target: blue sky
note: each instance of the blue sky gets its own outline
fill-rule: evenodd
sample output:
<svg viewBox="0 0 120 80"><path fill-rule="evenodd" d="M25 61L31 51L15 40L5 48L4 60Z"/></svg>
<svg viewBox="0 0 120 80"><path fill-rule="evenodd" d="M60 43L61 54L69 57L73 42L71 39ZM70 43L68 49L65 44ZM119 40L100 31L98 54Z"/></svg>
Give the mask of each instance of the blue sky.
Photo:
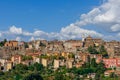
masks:
<svg viewBox="0 0 120 80"><path fill-rule="evenodd" d="M74 22L79 18L82 13L86 13L94 7L100 5L100 1L98 0L79 0L0 0L0 11L1 9L0 16L0 24L1 28L0 29L4 30L8 28L13 25L24 28L25 30L29 30L32 31L34 29L40 29L44 31L51 32L55 32L60 30L62 26L63 27L66 26L73 22Z"/></svg>
<svg viewBox="0 0 120 80"><path fill-rule="evenodd" d="M0 0L0 34L1 38L0 39L6 38L7 37L9 39L16 39L16 38L24 40L37 39L80 39L82 34L81 32L83 32L83 34L90 35L91 35L94 37L102 37L105 39L117 39L112 37L114 35L118 35L116 36L117 38L120 34L119 33L119 23L110 21L111 17L111 15L109 20L106 18L102 18L106 16L104 15L110 10L112 15L116 15L117 11L114 12L116 13L112 13L116 8L111 10L106 8L107 4L111 4L111 6L118 5L117 7L118 9L119 4L119 0L116 0L116 3L112 3L113 0ZM109 22L106 22L107 19ZM95 18L94 20L92 19ZM13 37L8 37L11 36ZM96 18L97 16L97 20Z"/></svg>

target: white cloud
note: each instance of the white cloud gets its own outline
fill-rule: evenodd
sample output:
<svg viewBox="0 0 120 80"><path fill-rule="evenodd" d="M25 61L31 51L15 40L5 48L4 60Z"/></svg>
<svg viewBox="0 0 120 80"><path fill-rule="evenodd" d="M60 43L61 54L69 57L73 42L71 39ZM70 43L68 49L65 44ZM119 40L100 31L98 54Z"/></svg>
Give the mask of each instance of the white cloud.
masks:
<svg viewBox="0 0 120 80"><path fill-rule="evenodd" d="M82 26L88 25L92 24L97 27L102 27L103 29L103 26L106 30L108 27L110 31L111 29L111 28L113 25L120 24L120 16L119 12L120 6L120 0L107 0L107 2L98 7L93 9L89 12L86 14L82 14L80 18L80 21L78 21L75 23L74 24L81 27Z"/></svg>
<svg viewBox="0 0 120 80"><path fill-rule="evenodd" d="M11 26L13 27L10 27L9 31L11 32L9 33L18 34L22 34L22 28L17 28L16 26Z"/></svg>
<svg viewBox="0 0 120 80"><path fill-rule="evenodd" d="M37 38L34 40L46 40L42 38L41 38Z"/></svg>
<svg viewBox="0 0 120 80"><path fill-rule="evenodd" d="M21 41L21 37L16 37L16 41Z"/></svg>
<svg viewBox="0 0 120 80"><path fill-rule="evenodd" d="M120 31L120 24L116 24L112 26L111 25L111 30L114 31Z"/></svg>
<svg viewBox="0 0 120 80"><path fill-rule="evenodd" d="M23 35L26 36L32 36L33 34L34 33L26 32L24 30Z"/></svg>
<svg viewBox="0 0 120 80"><path fill-rule="evenodd" d="M32 36L29 41L34 41L36 39Z"/></svg>
<svg viewBox="0 0 120 80"><path fill-rule="evenodd" d="M0 33L0 37L2 37L2 33Z"/></svg>
<svg viewBox="0 0 120 80"><path fill-rule="evenodd" d="M35 36L47 36L48 34L47 33L40 30L36 30L33 34Z"/></svg>
<svg viewBox="0 0 120 80"><path fill-rule="evenodd" d="M83 34L90 35L94 37L102 37L103 35L93 30L89 30L81 28L73 24L70 24L70 25L66 27L61 29L61 33L63 36L63 38L72 39L81 38L81 37Z"/></svg>
<svg viewBox="0 0 120 80"><path fill-rule="evenodd" d="M111 39L109 38L114 39L118 39L117 36L111 37L112 35L108 33L110 32L116 32L116 35L118 34L117 32L120 31L120 16L119 12L120 6L120 0L107 0L105 3L98 7L94 8L89 12L87 14L83 14L80 16L80 20L74 23L71 23L73 24L68 26L64 28L63 27L61 31L66 35L63 36L70 38L77 38L80 36L76 36L82 34L87 34L89 35L101 37L101 35L104 39L108 39L106 38ZM91 26L91 30L86 29L85 30L83 26L88 26L91 25L95 27L96 27L96 29L100 29L101 31L102 32L105 34L107 33L107 35L103 35L101 34L103 33L99 33L93 28Z"/></svg>

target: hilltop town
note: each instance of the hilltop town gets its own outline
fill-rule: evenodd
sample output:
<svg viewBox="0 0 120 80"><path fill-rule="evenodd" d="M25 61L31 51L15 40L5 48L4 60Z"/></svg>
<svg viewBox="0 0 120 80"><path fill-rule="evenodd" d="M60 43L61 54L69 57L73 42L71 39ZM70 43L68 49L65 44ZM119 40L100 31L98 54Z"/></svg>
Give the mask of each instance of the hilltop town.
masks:
<svg viewBox="0 0 120 80"><path fill-rule="evenodd" d="M40 70L42 76L44 80L49 80L47 79L54 80L74 80L72 79L79 80L83 79L92 80L103 80L108 78L112 78L111 79L116 77L116 80L117 80L120 75L120 41L114 41L116 40L110 41L105 41L100 38L92 38L91 36L87 36L81 40L67 40L63 41L55 40L51 41L43 40L34 40L29 42L10 40L12 41L8 41L5 39L6 40L0 42L0 65L1 73L3 72L4 74L0 74L0 76L3 75L8 74L5 72L12 74L11 71L17 70L17 67L18 71L23 68L18 68L18 67L18 64L20 66L26 65L28 69L26 70L29 70L29 67L33 66L34 64L38 65L39 63ZM57 79L59 78L58 75L62 76L63 79ZM5 79L5 77L1 77L0 80ZM34 70L33 68L32 71L30 67L31 74ZM11 75L11 79L7 79L9 80L13 80ZM66 75L68 79L64 78ZM50 76L46 75L44 74L50 74L48 75ZM44 66L41 68L40 66ZM37 71L39 72L39 68ZM43 71L41 71L43 68L43 70L45 71ZM46 71L50 71L51 72L47 72ZM32 67L34 68L36 66ZM54 74L59 74L57 75Z"/></svg>

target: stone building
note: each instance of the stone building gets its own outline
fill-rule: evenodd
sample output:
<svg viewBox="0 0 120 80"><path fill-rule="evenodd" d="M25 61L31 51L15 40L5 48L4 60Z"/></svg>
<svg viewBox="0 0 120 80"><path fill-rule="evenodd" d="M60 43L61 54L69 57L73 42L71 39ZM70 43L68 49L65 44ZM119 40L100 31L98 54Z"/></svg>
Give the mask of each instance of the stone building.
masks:
<svg viewBox="0 0 120 80"><path fill-rule="evenodd" d="M7 47L17 47L18 45L18 41L9 41L5 43L4 46Z"/></svg>
<svg viewBox="0 0 120 80"><path fill-rule="evenodd" d="M20 64L22 60L22 57L19 55L13 55L11 58L12 63L13 61L13 65Z"/></svg>
<svg viewBox="0 0 120 80"><path fill-rule="evenodd" d="M114 57L120 57L120 46L115 46L114 49Z"/></svg>
<svg viewBox="0 0 120 80"><path fill-rule="evenodd" d="M48 66L48 62L47 59L42 58L41 62L44 67L47 67Z"/></svg>
<svg viewBox="0 0 120 80"><path fill-rule="evenodd" d="M94 46L94 42L92 37L90 36L89 36L85 38L84 43L84 47Z"/></svg>
<svg viewBox="0 0 120 80"><path fill-rule="evenodd" d="M73 59L69 59L68 61L67 59L67 65L66 63L67 68L72 68L73 66L74 59L73 61Z"/></svg>
<svg viewBox="0 0 120 80"><path fill-rule="evenodd" d="M60 66L65 66L66 64L66 63L65 59L61 59L60 62Z"/></svg>
<svg viewBox="0 0 120 80"><path fill-rule="evenodd" d="M94 44L94 45L98 47L99 46L104 45L104 41L102 39L98 38L93 38Z"/></svg>
<svg viewBox="0 0 120 80"><path fill-rule="evenodd" d="M114 69L115 68L120 67L120 58L110 58L106 59L103 59L103 63L104 63L106 68L110 68Z"/></svg>
<svg viewBox="0 0 120 80"><path fill-rule="evenodd" d="M33 46L32 42L29 42L28 44L28 48L31 49L33 48Z"/></svg>
<svg viewBox="0 0 120 80"><path fill-rule="evenodd" d="M85 62L78 62L80 63L75 63L75 67L78 68L82 67L84 63Z"/></svg>
<svg viewBox="0 0 120 80"><path fill-rule="evenodd" d="M91 59L94 58L96 59L96 63L100 63L101 62L103 57L102 56L101 54L90 54L90 57Z"/></svg>
<svg viewBox="0 0 120 80"><path fill-rule="evenodd" d="M4 45L4 49L10 51L10 50L15 51L21 50L25 49L24 44L24 42L20 42L13 40L11 41L7 41Z"/></svg>
<svg viewBox="0 0 120 80"><path fill-rule="evenodd" d="M35 62L40 63L40 61L39 54L33 54L31 55L33 59L33 63L37 63Z"/></svg>
<svg viewBox="0 0 120 80"><path fill-rule="evenodd" d="M87 36L83 42L83 46L87 48L90 46L99 46L103 45L104 41L102 39L98 38L93 38L90 36L88 36L88 38Z"/></svg>
<svg viewBox="0 0 120 80"><path fill-rule="evenodd" d="M54 69L55 69L59 68L60 64L60 61L58 60L54 60Z"/></svg>
<svg viewBox="0 0 120 80"><path fill-rule="evenodd" d="M60 52L64 51L63 41L62 43L62 41L58 41L54 40L55 41L48 41L48 45L46 47L48 52L49 51L56 52L60 53Z"/></svg>
<svg viewBox="0 0 120 80"><path fill-rule="evenodd" d="M83 42L80 40L69 40L67 41L66 41L63 43L65 51L67 52L71 52L76 53L78 45L81 49L83 45Z"/></svg>
<svg viewBox="0 0 120 80"><path fill-rule="evenodd" d="M90 54L86 53L80 53L79 56L80 61L86 62L90 61Z"/></svg>
<svg viewBox="0 0 120 80"><path fill-rule="evenodd" d="M13 65L12 61L8 61L5 63L4 70L4 71L8 71L12 69Z"/></svg>
<svg viewBox="0 0 120 80"><path fill-rule="evenodd" d="M4 44L5 47L11 50L18 50L19 49L18 45L18 41L16 41L12 40L14 41L9 41Z"/></svg>
<svg viewBox="0 0 120 80"><path fill-rule="evenodd" d="M7 60L6 59L2 59L2 57L0 60L1 66L4 66Z"/></svg>
<svg viewBox="0 0 120 80"><path fill-rule="evenodd" d="M33 60L27 60L20 62L25 65L30 66L32 63L33 65Z"/></svg>
<svg viewBox="0 0 120 80"><path fill-rule="evenodd" d="M110 42L105 42L104 45L106 50L107 50L109 57L120 57L120 42L116 41L108 41Z"/></svg>

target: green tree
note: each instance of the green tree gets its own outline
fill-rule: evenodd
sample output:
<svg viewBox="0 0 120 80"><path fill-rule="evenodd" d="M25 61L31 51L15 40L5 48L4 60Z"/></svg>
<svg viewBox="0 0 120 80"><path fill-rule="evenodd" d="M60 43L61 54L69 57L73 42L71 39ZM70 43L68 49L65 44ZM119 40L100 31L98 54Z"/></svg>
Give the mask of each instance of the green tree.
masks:
<svg viewBox="0 0 120 80"><path fill-rule="evenodd" d="M37 71L40 71L44 68L42 64L38 63L34 63L34 66Z"/></svg>
<svg viewBox="0 0 120 80"><path fill-rule="evenodd" d="M103 57L108 57L108 54L104 46L102 46L104 45L100 46L99 51L100 55L101 53Z"/></svg>
<svg viewBox="0 0 120 80"><path fill-rule="evenodd" d="M22 77L18 74L17 73L14 77L15 80L20 80Z"/></svg>
<svg viewBox="0 0 120 80"><path fill-rule="evenodd" d="M96 47L91 46L89 47L87 48L89 49L87 49L90 54L98 54L98 51L94 48Z"/></svg>
<svg viewBox="0 0 120 80"><path fill-rule="evenodd" d="M3 47L4 45L4 43L2 42L0 42L0 46Z"/></svg>
<svg viewBox="0 0 120 80"><path fill-rule="evenodd" d="M4 39L3 43L5 44L7 41L7 39Z"/></svg>
<svg viewBox="0 0 120 80"><path fill-rule="evenodd" d="M30 65L29 67L28 65L28 70L33 71L34 71L35 67L34 69L34 65Z"/></svg>
<svg viewBox="0 0 120 80"><path fill-rule="evenodd" d="M100 74L96 73L95 78L95 80L100 80Z"/></svg>
<svg viewBox="0 0 120 80"><path fill-rule="evenodd" d="M43 78L37 73L33 73L31 74L30 74L23 79L25 80L43 80Z"/></svg>
<svg viewBox="0 0 120 80"><path fill-rule="evenodd" d="M7 39L4 39L4 40L0 42L0 45L2 48L7 41Z"/></svg>
<svg viewBox="0 0 120 80"><path fill-rule="evenodd" d="M18 64L15 66L15 70L19 71L22 70L28 70L28 69L27 65L22 64Z"/></svg>
<svg viewBox="0 0 120 80"><path fill-rule="evenodd" d="M0 71L0 77L4 75L4 72L2 71Z"/></svg>
<svg viewBox="0 0 120 80"><path fill-rule="evenodd" d="M22 58L23 61L28 60L32 60L33 59L32 56L29 56L23 55Z"/></svg>
<svg viewBox="0 0 120 80"><path fill-rule="evenodd" d="M110 78L116 78L117 76L113 71L110 75Z"/></svg>
<svg viewBox="0 0 120 80"><path fill-rule="evenodd" d="M25 43L24 47L25 45L25 48L29 48L28 43Z"/></svg>
<svg viewBox="0 0 120 80"><path fill-rule="evenodd" d="M97 73L103 74L106 69L104 64L105 63L101 62L97 65Z"/></svg>
<svg viewBox="0 0 120 80"><path fill-rule="evenodd" d="M43 65L39 63L35 63L29 66L28 67L29 70L34 71L40 71L44 69Z"/></svg>
<svg viewBox="0 0 120 80"><path fill-rule="evenodd" d="M56 74L55 75L55 80L65 80L65 76L61 73L60 72Z"/></svg>
<svg viewBox="0 0 120 80"><path fill-rule="evenodd" d="M74 67L70 69L68 69L69 74L70 73L72 73L76 74L77 69L78 68Z"/></svg>
<svg viewBox="0 0 120 80"><path fill-rule="evenodd" d="M94 58L92 58L91 61L91 65L89 66L93 67L97 67L96 59Z"/></svg>

